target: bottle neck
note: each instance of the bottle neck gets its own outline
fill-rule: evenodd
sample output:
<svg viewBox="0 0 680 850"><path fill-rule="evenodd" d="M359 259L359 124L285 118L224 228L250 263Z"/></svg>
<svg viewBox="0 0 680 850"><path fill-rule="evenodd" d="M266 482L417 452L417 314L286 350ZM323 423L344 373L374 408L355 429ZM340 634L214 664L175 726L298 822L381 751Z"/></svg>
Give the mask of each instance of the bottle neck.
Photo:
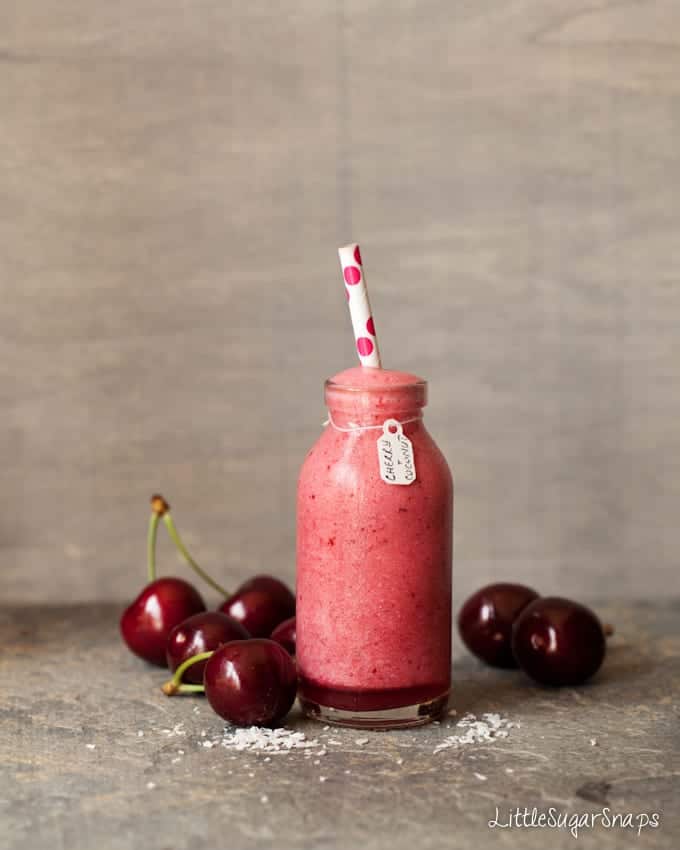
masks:
<svg viewBox="0 0 680 850"><path fill-rule="evenodd" d="M343 411L332 411L329 407L327 423L337 431L349 433L360 433L366 431L380 431L386 421L399 422L404 428L413 430L422 424L422 410L415 411L411 414L402 414L399 418L395 416L364 417L361 421L357 421Z"/></svg>

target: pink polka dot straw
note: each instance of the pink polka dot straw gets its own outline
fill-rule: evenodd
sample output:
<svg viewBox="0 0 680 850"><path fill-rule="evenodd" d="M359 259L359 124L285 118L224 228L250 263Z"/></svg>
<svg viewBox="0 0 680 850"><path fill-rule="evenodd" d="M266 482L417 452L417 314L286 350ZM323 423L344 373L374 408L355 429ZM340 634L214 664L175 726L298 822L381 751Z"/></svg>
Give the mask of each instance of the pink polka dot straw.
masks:
<svg viewBox="0 0 680 850"><path fill-rule="evenodd" d="M362 366L368 367L381 368L381 363L374 323L371 312L359 245L354 242L339 249L339 254L356 344L358 355Z"/></svg>

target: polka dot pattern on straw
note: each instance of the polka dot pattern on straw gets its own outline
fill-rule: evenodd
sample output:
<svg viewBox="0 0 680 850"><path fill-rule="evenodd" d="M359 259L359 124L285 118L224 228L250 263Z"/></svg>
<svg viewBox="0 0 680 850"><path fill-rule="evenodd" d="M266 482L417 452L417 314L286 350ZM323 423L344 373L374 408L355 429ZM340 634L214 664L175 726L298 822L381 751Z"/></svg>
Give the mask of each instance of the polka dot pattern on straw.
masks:
<svg viewBox="0 0 680 850"><path fill-rule="evenodd" d="M339 254L358 355L362 366L381 368L381 364L374 322L371 312L365 280L360 249L358 244L352 243L339 249Z"/></svg>

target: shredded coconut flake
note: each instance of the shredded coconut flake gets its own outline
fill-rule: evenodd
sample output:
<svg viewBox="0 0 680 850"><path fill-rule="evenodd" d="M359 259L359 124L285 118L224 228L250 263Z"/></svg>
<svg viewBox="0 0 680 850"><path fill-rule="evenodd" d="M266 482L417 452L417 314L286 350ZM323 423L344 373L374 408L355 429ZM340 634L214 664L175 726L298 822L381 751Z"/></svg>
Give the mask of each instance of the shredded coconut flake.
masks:
<svg viewBox="0 0 680 850"><path fill-rule="evenodd" d="M436 754L446 749L473 744L484 743L508 737L508 729L518 725L510 722L496 713L484 713L479 720L474 714L466 713L455 726L465 731L449 736L436 746L433 752Z"/></svg>
<svg viewBox="0 0 680 850"><path fill-rule="evenodd" d="M280 753L295 750L308 750L320 746L317 739L308 740L304 733L284 728L271 729L260 727L248 727L235 729L231 727L226 727L221 742L222 746L230 750L272 753Z"/></svg>
<svg viewBox="0 0 680 850"><path fill-rule="evenodd" d="M184 723L180 722L171 729L162 729L161 732L163 734L167 737L186 736L187 732L184 728Z"/></svg>

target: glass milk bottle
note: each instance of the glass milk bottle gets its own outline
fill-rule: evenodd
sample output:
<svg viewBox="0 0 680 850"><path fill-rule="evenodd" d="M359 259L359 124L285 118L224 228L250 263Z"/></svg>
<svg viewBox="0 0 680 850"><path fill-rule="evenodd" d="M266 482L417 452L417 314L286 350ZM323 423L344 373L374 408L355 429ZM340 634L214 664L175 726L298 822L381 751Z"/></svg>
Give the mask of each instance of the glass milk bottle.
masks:
<svg viewBox="0 0 680 850"><path fill-rule="evenodd" d="M300 701L306 713L325 722L365 728L390 728L420 725L438 717L446 705L450 687L451 639L451 586L453 486L447 462L426 429L422 417L428 384L413 374L361 367L344 371L325 383L325 396L330 418L321 436L306 457L299 478L297 502L297 656L300 678Z"/></svg>

